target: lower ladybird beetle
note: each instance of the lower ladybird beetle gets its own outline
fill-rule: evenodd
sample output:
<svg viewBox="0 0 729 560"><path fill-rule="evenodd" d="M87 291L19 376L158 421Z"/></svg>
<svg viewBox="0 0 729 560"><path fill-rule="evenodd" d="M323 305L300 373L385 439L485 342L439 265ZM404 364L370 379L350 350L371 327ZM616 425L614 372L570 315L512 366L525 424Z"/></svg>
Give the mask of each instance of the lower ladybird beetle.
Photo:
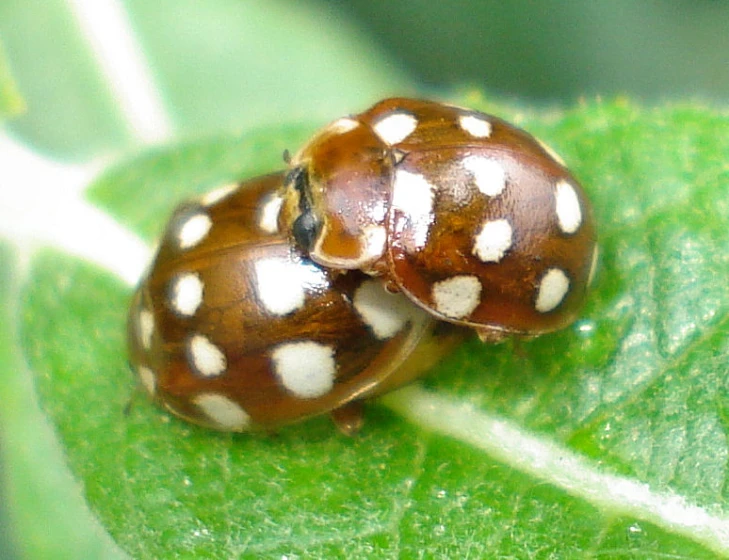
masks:
<svg viewBox="0 0 729 560"><path fill-rule="evenodd" d="M562 328L574 321L583 304L597 260L596 230L588 197L557 154L528 133L496 117L468 109L427 101L397 98L382 101L360 115L338 119L319 132L291 160L280 224L315 262L332 269L359 270L385 278L391 289L401 291L413 302L440 319L473 328L483 340L496 341L512 335L532 336Z"/></svg>
<svg viewBox="0 0 729 560"><path fill-rule="evenodd" d="M360 422L358 403L364 398L386 392L413 379L433 364L457 338L456 333L436 334L434 319L399 295L388 294L379 282L358 271L337 275L309 261L277 227L284 173L277 173L219 190L179 206L168 223L153 263L133 296L128 321L128 342L131 364L146 391L170 412L192 422L225 431L269 430L300 419L331 412L342 431L353 432Z"/></svg>

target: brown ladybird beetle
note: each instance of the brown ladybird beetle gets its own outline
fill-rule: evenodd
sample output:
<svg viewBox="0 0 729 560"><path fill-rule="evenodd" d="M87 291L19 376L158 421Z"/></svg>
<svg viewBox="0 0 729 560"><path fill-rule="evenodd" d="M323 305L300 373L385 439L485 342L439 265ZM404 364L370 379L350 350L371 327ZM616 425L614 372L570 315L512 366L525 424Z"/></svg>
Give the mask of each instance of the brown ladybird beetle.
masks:
<svg viewBox="0 0 729 560"><path fill-rule="evenodd" d="M383 101L362 114L336 120L321 131L292 158L281 219L282 228L290 229L298 245L316 262L325 267L343 270L357 269L386 279L389 289L400 291L437 318L474 328L483 340L498 341L512 334L530 336L562 328L574 321L585 297L597 259L596 234L591 209L585 193L559 157L534 137L498 118L480 112L432 102L397 98Z"/></svg>
<svg viewBox="0 0 729 560"><path fill-rule="evenodd" d="M132 365L147 393L174 414L198 424L229 431L245 431L258 428L269 429L307 417L330 412L343 432L353 432L360 424L361 399L386 392L413 379L435 362L455 341L456 335L434 330L435 321L400 295L388 294L377 281L358 271L335 275L306 259L278 229L277 220L282 201L280 195L285 173L278 173L219 190L177 207L164 233L157 255L134 295L128 319L128 341Z"/></svg>

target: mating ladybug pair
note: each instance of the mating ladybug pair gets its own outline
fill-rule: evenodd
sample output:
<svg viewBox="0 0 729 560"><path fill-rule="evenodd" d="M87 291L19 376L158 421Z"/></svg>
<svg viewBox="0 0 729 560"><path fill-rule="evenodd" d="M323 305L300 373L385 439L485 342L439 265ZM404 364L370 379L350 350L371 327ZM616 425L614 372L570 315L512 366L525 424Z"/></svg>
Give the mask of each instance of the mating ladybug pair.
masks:
<svg viewBox="0 0 729 560"><path fill-rule="evenodd" d="M133 366L147 391L173 413L196 423L223 430L270 429L306 417L329 412L343 431L354 432L361 422L361 400L393 389L422 374L463 336L455 325L473 328L483 341L498 341L510 336L532 336L562 328L575 321L594 271L597 252L592 214L584 193L559 158L532 136L497 118L474 111L426 101L389 98L358 116L339 119L323 129L289 161L290 170L218 190L179 207L172 216L152 267L135 294L129 316L129 344Z"/></svg>

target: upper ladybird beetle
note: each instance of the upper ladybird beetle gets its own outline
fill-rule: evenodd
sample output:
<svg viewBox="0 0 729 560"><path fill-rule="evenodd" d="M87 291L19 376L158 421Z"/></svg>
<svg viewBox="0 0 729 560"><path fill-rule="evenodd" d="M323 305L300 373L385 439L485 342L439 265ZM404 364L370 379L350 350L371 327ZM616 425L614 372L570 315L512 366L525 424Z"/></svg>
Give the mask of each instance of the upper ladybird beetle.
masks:
<svg viewBox="0 0 729 560"><path fill-rule="evenodd" d="M401 291L417 304L440 319L474 328L483 340L497 341L511 335L534 335L562 328L574 321L584 301L597 259L596 231L591 207L584 191L558 155L528 133L496 117L476 111L428 101L397 98L382 101L360 115L338 119L319 132L291 159L281 223L311 259L325 267L342 270L358 269L383 278L392 290Z"/></svg>

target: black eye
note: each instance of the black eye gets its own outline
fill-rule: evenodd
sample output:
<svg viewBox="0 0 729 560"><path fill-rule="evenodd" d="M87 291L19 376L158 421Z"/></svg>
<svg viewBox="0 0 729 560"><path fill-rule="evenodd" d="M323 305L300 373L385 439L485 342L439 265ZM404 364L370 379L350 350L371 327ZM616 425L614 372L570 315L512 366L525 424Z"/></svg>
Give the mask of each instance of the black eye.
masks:
<svg viewBox="0 0 729 560"><path fill-rule="evenodd" d="M297 244L305 251L310 251L321 228L321 224L311 212L305 212L298 217L294 222L292 228L292 233Z"/></svg>

